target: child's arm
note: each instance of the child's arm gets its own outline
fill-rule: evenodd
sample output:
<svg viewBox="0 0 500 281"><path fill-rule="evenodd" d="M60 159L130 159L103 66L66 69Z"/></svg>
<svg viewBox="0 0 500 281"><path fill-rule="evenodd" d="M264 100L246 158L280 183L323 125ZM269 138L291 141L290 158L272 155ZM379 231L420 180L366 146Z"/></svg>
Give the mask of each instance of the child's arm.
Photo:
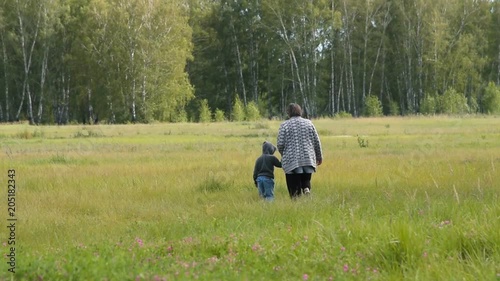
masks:
<svg viewBox="0 0 500 281"><path fill-rule="evenodd" d="M257 186L257 182L256 181L258 173L257 168L257 160L254 166L253 176L253 180L256 187Z"/></svg>
<svg viewBox="0 0 500 281"><path fill-rule="evenodd" d="M277 157L274 156L273 163L274 166L280 168L282 168L282 164Z"/></svg>

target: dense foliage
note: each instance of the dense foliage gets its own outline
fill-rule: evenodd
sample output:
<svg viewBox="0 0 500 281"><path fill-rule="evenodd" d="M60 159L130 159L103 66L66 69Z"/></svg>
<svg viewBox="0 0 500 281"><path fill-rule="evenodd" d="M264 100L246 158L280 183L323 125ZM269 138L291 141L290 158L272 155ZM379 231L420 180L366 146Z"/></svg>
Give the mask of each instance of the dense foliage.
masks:
<svg viewBox="0 0 500 281"><path fill-rule="evenodd" d="M200 108L204 110L201 121L243 118L232 112L237 99L255 115L255 106L263 117L283 116L285 106L290 102L299 102L309 116L330 116L345 112L358 117L374 109L365 107L378 99L384 115L428 113L500 113L500 0L437 0L433 1L373 0L126 0L13 0L0 3L0 121L28 120L33 124L49 123L66 124L70 122L91 123L102 121L113 123L163 121L200 121Z"/></svg>

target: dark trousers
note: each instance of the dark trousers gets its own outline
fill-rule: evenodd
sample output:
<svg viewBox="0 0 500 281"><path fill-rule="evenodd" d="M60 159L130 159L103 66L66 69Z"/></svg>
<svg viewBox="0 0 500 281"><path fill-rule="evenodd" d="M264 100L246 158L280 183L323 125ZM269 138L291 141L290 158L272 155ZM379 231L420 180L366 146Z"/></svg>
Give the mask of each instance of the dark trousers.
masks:
<svg viewBox="0 0 500 281"><path fill-rule="evenodd" d="M310 185L311 177L312 173L304 173L300 174L285 174L286 176L286 182L289 193L291 198L293 198L298 197L302 195L304 189L307 188L311 189L311 183Z"/></svg>

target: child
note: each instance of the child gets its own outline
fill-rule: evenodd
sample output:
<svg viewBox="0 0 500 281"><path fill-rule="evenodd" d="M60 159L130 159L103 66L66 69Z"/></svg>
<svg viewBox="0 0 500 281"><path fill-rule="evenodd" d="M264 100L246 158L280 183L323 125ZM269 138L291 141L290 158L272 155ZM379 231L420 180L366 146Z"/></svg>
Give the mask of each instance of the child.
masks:
<svg viewBox="0 0 500 281"><path fill-rule="evenodd" d="M253 175L254 182L259 191L259 196L267 200L268 201L272 201L274 198L274 167L282 168L281 163L276 156L273 155L276 150L275 146L269 142L265 141L262 146L262 155L256 160Z"/></svg>

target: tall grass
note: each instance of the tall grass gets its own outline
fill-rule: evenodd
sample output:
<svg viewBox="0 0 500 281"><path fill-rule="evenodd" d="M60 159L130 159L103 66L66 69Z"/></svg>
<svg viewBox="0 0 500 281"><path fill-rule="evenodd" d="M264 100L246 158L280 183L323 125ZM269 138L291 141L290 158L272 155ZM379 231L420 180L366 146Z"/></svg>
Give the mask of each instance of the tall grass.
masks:
<svg viewBox="0 0 500 281"><path fill-rule="evenodd" d="M312 180L312 197L293 201L289 199L282 170L276 170L276 200L271 203L260 200L252 179L253 163L261 152L261 143L265 138L275 144L279 121L233 123L72 126L27 127L23 125L2 125L0 166L6 180L7 169L16 169L18 186L18 238L16 280L372 280L495 280L500 278L500 201L500 129L497 118L441 118L393 118L314 120L322 141L325 159ZM0 279L11 279L6 263L2 261ZM369 146L359 146L358 135L369 142ZM4 203L7 192L3 192L0 199ZM6 242L6 235L2 231L1 242Z"/></svg>

